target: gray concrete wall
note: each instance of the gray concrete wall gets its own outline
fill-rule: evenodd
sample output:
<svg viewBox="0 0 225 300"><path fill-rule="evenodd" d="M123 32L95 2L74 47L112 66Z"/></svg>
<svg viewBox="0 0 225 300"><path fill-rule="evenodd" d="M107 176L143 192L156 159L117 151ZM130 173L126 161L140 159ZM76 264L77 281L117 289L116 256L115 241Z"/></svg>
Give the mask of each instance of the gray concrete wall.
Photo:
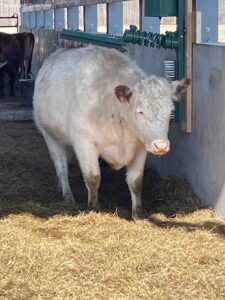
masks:
<svg viewBox="0 0 225 300"><path fill-rule="evenodd" d="M198 44L193 46L193 76L192 80L193 88L193 132L189 134L182 132L179 124L172 124L170 127L170 138L172 146L171 152L167 155L163 157L157 157L149 156L149 164L159 171L162 176L174 175L186 178L196 193L204 203L211 205L216 208L219 215L225 217L225 72L224 68L225 56L225 47L212 45L202 45ZM141 65L148 73L151 69L160 75L160 71L157 67L159 59L153 60L154 66L149 62L148 64L148 56L144 57L140 55ZM149 61L155 56L149 51Z"/></svg>
<svg viewBox="0 0 225 300"><path fill-rule="evenodd" d="M168 50L155 48L152 48L144 46L129 44L128 47L128 51L130 55L137 63L147 74L154 74L158 76L164 76L164 60L176 59L175 51Z"/></svg>

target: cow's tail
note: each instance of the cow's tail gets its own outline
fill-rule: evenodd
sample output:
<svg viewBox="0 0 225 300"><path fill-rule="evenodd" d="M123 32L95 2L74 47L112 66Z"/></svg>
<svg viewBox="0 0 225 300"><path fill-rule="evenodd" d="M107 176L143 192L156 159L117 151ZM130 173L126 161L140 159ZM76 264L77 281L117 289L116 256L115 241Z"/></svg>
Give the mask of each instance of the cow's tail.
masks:
<svg viewBox="0 0 225 300"><path fill-rule="evenodd" d="M30 52L31 54L29 59L27 73L29 79L32 75L31 69L31 65L33 54L34 45L35 41L35 37L34 37L33 33L29 33L30 46L31 46Z"/></svg>
<svg viewBox="0 0 225 300"><path fill-rule="evenodd" d="M3 62L0 62L0 68L2 68L9 62L7 61Z"/></svg>

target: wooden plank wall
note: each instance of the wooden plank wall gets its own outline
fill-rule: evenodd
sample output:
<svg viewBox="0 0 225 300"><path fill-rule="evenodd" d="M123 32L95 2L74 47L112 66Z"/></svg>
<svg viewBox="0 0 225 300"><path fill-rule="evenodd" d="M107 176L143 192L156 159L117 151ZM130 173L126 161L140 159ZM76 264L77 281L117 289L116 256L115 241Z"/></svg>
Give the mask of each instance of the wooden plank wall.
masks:
<svg viewBox="0 0 225 300"><path fill-rule="evenodd" d="M225 25L225 2L224 0L220 0L219 3L219 24L224 25Z"/></svg>

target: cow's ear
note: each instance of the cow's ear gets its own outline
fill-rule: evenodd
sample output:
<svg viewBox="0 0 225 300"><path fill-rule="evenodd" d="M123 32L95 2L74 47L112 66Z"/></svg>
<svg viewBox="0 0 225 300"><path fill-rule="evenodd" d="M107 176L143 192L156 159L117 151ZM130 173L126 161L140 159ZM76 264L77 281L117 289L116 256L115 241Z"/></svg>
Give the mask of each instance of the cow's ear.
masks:
<svg viewBox="0 0 225 300"><path fill-rule="evenodd" d="M115 88L115 94L118 100L123 103L125 102L129 103L130 101L131 95L132 97L132 92L130 88L129 87L124 85L120 85Z"/></svg>
<svg viewBox="0 0 225 300"><path fill-rule="evenodd" d="M183 78L182 80L178 81L174 81L170 84L172 84L172 94L173 100L178 101L181 95L186 92L187 88L191 83L191 79L187 77Z"/></svg>

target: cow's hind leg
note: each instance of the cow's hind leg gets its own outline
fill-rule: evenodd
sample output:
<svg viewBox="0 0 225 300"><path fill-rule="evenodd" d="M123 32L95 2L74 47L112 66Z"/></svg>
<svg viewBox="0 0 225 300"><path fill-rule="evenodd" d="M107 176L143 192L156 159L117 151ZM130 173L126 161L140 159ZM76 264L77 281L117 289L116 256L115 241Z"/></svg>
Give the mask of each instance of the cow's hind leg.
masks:
<svg viewBox="0 0 225 300"><path fill-rule="evenodd" d="M127 181L129 189L131 194L132 202L132 217L134 220L139 218L142 214L142 203L141 199L142 187L143 174L146 157L146 152L144 149L140 149L136 154L134 158L127 168Z"/></svg>
<svg viewBox="0 0 225 300"><path fill-rule="evenodd" d="M9 85L10 93L10 97L15 97L15 93L14 89L15 83L15 77L10 77L9 80Z"/></svg>
<svg viewBox="0 0 225 300"><path fill-rule="evenodd" d="M98 198L98 190L100 183L101 176L100 174L99 159L98 161L99 156L96 148L95 145L88 141L83 141L78 144L74 145L75 150L77 158L79 162L80 166L85 182L88 192L88 209L91 210L99 210L100 206Z"/></svg>
<svg viewBox="0 0 225 300"><path fill-rule="evenodd" d="M72 192L70 188L68 177L68 165L67 152L66 148L59 144L51 137L45 132L43 132L43 135L45 140L51 157L54 164L61 188L62 188L63 198L66 204L71 205L75 203Z"/></svg>
<svg viewBox="0 0 225 300"><path fill-rule="evenodd" d="M4 98L4 74L0 69L0 98Z"/></svg>
<svg viewBox="0 0 225 300"><path fill-rule="evenodd" d="M29 62L26 58L24 61L24 76L26 79L29 78Z"/></svg>
<svg viewBox="0 0 225 300"><path fill-rule="evenodd" d="M8 67L6 71L7 74L9 79L9 91L10 97L15 97L15 85L16 77L18 72L18 68L15 66L11 64L8 64Z"/></svg>

